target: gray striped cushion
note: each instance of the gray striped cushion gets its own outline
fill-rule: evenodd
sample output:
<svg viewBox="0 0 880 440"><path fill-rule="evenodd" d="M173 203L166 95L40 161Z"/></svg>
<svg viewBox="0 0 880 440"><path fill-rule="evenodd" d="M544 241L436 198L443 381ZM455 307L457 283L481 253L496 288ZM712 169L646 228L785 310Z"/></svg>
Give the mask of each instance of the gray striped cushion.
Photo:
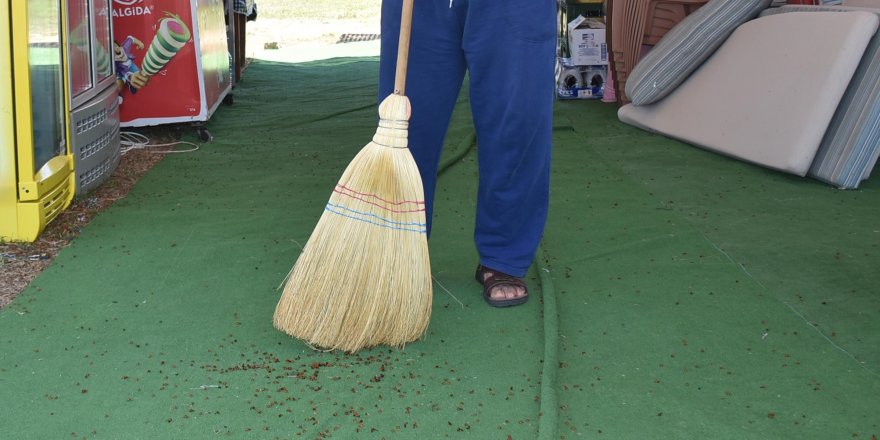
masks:
<svg viewBox="0 0 880 440"><path fill-rule="evenodd" d="M861 61L846 90L827 129L810 169L807 175L844 189L856 189L860 182L868 177L880 153L880 32L873 37L866 50ZM791 12L814 11L868 11L880 14L879 9L835 6L805 6L790 5L775 9L768 9L763 15Z"/></svg>
<svg viewBox="0 0 880 440"><path fill-rule="evenodd" d="M772 0L712 0L685 18L669 31L647 55L639 61L633 69L626 84L625 93L634 105L647 105L662 99L677 87L717 49L739 25L755 17L770 4Z"/></svg>

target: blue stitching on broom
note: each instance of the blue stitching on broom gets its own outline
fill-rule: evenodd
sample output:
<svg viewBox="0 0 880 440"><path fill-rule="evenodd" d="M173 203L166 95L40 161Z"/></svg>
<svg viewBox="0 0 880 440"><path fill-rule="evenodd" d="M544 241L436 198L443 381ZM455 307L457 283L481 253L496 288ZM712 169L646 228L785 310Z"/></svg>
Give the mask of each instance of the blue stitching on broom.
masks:
<svg viewBox="0 0 880 440"><path fill-rule="evenodd" d="M331 203L328 203L325 208L326 211L348 218L391 229L426 234L426 224L417 222L398 222L386 219L380 216L374 214L353 210L340 205L335 205ZM377 218L385 224L377 222L365 218L347 214L333 209L334 207L342 210L351 212L359 215ZM404 226L416 226L419 228L408 228Z"/></svg>

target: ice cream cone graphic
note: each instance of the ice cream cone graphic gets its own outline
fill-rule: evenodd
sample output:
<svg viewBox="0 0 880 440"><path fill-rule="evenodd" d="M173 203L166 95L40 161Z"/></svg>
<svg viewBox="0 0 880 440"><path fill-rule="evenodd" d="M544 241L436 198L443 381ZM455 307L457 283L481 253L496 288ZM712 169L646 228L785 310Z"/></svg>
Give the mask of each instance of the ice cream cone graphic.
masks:
<svg viewBox="0 0 880 440"><path fill-rule="evenodd" d="M176 15L166 12L166 16L159 21L157 32L149 46L142 63L141 70L145 75L152 76L162 70L165 66L191 38L191 32L184 22Z"/></svg>

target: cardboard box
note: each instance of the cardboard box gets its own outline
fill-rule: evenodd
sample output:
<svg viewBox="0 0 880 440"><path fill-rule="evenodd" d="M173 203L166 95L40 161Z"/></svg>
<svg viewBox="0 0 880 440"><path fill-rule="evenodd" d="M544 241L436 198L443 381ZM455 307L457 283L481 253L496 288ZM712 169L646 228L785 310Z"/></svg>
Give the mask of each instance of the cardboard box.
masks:
<svg viewBox="0 0 880 440"><path fill-rule="evenodd" d="M606 40L606 34L605 25L601 20L593 18L587 18L580 16L568 23L569 42L572 64L580 66L599 66L608 64L608 50Z"/></svg>

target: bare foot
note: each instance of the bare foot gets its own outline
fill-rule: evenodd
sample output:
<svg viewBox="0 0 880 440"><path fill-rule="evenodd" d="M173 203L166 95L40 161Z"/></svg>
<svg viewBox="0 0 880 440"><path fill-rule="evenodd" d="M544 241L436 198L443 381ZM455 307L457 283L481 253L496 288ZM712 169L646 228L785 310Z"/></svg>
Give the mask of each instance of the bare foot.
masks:
<svg viewBox="0 0 880 440"><path fill-rule="evenodd" d="M525 287L511 284L498 284L490 290L490 298L493 300L507 300L519 298L526 296L526 291ZM483 274L483 281L485 282L489 277L493 275L492 271L487 269Z"/></svg>
<svg viewBox="0 0 880 440"><path fill-rule="evenodd" d="M484 300L490 305L494 307L506 307L513 306L525 303L528 299L528 292L527 287L522 279L504 273L478 264L476 275L476 279L483 287L483 292Z"/></svg>

